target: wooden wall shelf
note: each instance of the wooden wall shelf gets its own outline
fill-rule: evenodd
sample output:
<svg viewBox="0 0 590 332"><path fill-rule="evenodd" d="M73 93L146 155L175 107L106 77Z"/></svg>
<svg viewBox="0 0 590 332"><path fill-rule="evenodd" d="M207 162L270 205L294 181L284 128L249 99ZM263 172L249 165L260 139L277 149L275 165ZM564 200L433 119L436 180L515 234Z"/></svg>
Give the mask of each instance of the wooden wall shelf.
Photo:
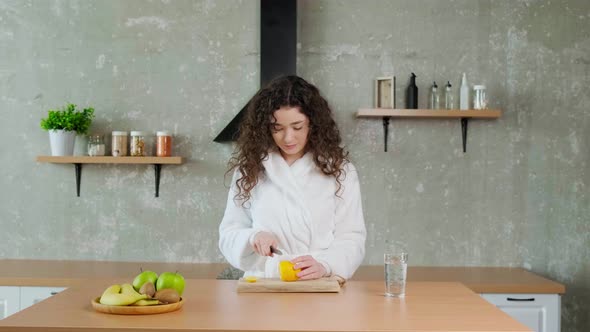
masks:
<svg viewBox="0 0 590 332"><path fill-rule="evenodd" d="M161 168L162 165L178 165L183 163L183 158L178 156L168 157L134 157L90 156L37 156L37 162L41 162L63 164L74 164L75 168L76 180L77 196L80 197L81 168L82 164L153 164L155 172L155 197L159 197L159 188Z"/></svg>
<svg viewBox="0 0 590 332"><path fill-rule="evenodd" d="M417 118L495 118L499 118L501 115L501 110L443 110L421 109L387 109L379 108L377 109L359 109L356 115L358 117L381 117L385 116L390 117Z"/></svg>
<svg viewBox="0 0 590 332"><path fill-rule="evenodd" d="M37 156L37 162L60 163L71 163L94 164L183 164L183 158L178 156L168 157L132 157L128 156L124 157L102 156Z"/></svg>
<svg viewBox="0 0 590 332"><path fill-rule="evenodd" d="M457 118L461 120L463 151L465 153L466 149L468 122L470 118L479 119L495 119L501 117L502 111L497 109L477 110L446 110L442 109L438 110L428 109L394 109L374 108L372 109L359 109L355 116L358 118L382 118L384 130L384 151L387 151L387 142L389 122L391 118L414 118L418 119Z"/></svg>

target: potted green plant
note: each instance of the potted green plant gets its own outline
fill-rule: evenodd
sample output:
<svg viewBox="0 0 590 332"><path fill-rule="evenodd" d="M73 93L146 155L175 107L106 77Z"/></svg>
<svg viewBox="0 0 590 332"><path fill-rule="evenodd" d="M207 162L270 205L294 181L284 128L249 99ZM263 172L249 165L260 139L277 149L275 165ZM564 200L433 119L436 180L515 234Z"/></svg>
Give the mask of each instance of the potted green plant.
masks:
<svg viewBox="0 0 590 332"><path fill-rule="evenodd" d="M78 110L75 104L68 103L60 109L53 110L49 110L46 118L41 119L41 128L49 132L51 151L53 156L62 156L73 155L75 139L77 134L86 134L94 117L94 109L90 107L82 110Z"/></svg>

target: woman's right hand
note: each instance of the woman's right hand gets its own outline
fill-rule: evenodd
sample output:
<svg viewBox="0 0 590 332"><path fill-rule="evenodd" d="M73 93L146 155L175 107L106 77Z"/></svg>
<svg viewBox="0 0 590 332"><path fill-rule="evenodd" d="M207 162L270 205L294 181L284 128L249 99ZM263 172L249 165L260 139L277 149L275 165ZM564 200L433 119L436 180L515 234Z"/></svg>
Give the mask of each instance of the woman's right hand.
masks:
<svg viewBox="0 0 590 332"><path fill-rule="evenodd" d="M255 235L253 242L253 247L255 252L262 256L274 256L270 249L271 246L277 248L279 243L278 240L274 234L269 232L261 231Z"/></svg>

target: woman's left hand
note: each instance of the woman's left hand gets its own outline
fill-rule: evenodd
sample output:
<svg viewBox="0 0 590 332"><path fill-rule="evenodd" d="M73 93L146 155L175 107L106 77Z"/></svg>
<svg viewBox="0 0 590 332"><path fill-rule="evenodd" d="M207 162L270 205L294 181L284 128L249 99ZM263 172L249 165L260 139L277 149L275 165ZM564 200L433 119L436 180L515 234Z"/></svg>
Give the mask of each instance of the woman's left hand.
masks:
<svg viewBox="0 0 590 332"><path fill-rule="evenodd" d="M300 280L305 280L318 279L324 277L327 271L323 265L319 262L309 255L300 256L293 259L290 261L294 264L294 269L302 269L297 274Z"/></svg>

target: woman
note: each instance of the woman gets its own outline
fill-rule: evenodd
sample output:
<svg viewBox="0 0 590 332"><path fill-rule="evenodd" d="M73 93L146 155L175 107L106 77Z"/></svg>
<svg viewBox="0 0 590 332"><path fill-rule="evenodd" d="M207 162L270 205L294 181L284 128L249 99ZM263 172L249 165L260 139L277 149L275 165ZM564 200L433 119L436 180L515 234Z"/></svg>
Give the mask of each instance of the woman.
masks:
<svg viewBox="0 0 590 332"><path fill-rule="evenodd" d="M225 213L219 229L220 235L219 248L231 265L253 276L275 278L279 276L278 265L281 260L290 260L296 269L302 269L297 275L302 281L334 275L347 279L351 277L364 258L366 232L362 210L359 183L356 169L347 159L347 152L340 146L341 138L329 106L316 87L297 76L287 76L275 79L267 86L258 91L249 104L241 124L237 147L230 161L230 171L234 170ZM272 249L280 249L283 255L276 255Z"/></svg>

